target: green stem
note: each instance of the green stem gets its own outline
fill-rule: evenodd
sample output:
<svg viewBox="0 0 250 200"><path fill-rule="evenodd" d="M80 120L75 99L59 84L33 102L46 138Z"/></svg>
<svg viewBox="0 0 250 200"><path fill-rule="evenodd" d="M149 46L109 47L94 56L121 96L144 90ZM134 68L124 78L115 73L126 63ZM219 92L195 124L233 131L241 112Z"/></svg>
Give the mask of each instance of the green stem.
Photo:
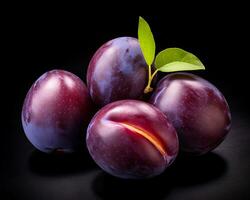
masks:
<svg viewBox="0 0 250 200"><path fill-rule="evenodd" d="M159 70L157 68L152 75L151 77L152 81L155 75L156 75Z"/></svg>
<svg viewBox="0 0 250 200"><path fill-rule="evenodd" d="M148 67L148 83L145 89L144 90L145 95L146 94L153 91L153 88L151 87L151 83L154 77L158 71L158 69L155 70L153 74L152 75L151 66L150 64Z"/></svg>

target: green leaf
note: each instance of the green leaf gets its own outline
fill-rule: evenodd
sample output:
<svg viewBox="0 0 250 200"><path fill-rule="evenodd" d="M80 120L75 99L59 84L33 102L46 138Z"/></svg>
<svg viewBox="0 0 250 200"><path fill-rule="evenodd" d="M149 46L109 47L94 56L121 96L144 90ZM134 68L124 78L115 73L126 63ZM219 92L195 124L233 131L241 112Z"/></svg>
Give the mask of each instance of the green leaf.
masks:
<svg viewBox="0 0 250 200"><path fill-rule="evenodd" d="M203 70L205 69L204 66L200 66L184 62L175 61L177 62L172 62L163 66L160 68L158 68L159 71L166 72L185 71L198 70Z"/></svg>
<svg viewBox="0 0 250 200"><path fill-rule="evenodd" d="M201 70L205 69L205 68L201 61L194 55L182 49L178 48L167 48L159 53L156 57L155 62L155 66L159 71L166 72L182 71L197 70Z"/></svg>
<svg viewBox="0 0 250 200"><path fill-rule="evenodd" d="M155 55L155 43L154 38L149 25L142 17L139 17L138 34L138 38L141 49L144 57L147 64L150 65L153 63Z"/></svg>

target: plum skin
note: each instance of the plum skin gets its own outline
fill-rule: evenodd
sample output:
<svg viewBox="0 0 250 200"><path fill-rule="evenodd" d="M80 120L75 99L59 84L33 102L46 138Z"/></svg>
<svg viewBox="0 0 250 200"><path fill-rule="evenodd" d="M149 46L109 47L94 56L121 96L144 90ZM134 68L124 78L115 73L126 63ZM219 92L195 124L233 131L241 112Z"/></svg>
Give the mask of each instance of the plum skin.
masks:
<svg viewBox="0 0 250 200"><path fill-rule="evenodd" d="M91 97L95 104L102 106L117 100L128 99L140 99L143 95L144 88L146 87L148 76L147 72L148 68L142 54L138 40L136 38L128 37L120 37L109 41L102 45L96 52L92 58L89 64L87 72L87 85L90 92Z"/></svg>
<svg viewBox="0 0 250 200"><path fill-rule="evenodd" d="M180 149L184 152L195 155L202 155L214 149L222 142L229 131L231 126L231 116L228 104L227 104L226 100L220 91L213 85L199 76L188 73L173 73L164 77L158 84L156 89L152 95L149 101L151 103L162 111L169 118L176 129L180 142Z"/></svg>
<svg viewBox="0 0 250 200"><path fill-rule="evenodd" d="M96 163L106 172L114 176L127 179L137 179L153 177L163 172L175 159L178 153L179 145L177 133L165 115L155 107L148 103L136 100L121 100L109 104L104 107L94 116L89 125L87 131L86 143L90 154ZM152 134L161 145L165 152L159 150L149 139L137 133L137 130L141 130L148 134ZM127 127L126 125L132 126L132 129ZM135 126L136 130L132 130Z"/></svg>
<svg viewBox="0 0 250 200"><path fill-rule="evenodd" d="M40 151L48 153L56 151L67 152L72 152L79 148L81 144L80 140L84 138L84 128L90 120L92 105L91 100L86 87L79 77L69 72L62 70L52 70L42 75L31 87L27 94L23 105L21 117L24 131L29 141Z"/></svg>

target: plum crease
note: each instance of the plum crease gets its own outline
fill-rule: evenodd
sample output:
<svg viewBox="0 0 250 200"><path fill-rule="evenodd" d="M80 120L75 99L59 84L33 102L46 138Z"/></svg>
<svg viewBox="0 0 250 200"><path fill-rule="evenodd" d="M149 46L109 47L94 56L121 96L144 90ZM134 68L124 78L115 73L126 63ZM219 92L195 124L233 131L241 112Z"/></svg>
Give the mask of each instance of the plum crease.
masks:
<svg viewBox="0 0 250 200"><path fill-rule="evenodd" d="M150 142L160 153L163 157L166 162L167 152L164 147L164 146L160 140L155 136L149 132L137 126L133 125L129 123L123 122L116 122L118 123L122 126L136 133L144 138Z"/></svg>

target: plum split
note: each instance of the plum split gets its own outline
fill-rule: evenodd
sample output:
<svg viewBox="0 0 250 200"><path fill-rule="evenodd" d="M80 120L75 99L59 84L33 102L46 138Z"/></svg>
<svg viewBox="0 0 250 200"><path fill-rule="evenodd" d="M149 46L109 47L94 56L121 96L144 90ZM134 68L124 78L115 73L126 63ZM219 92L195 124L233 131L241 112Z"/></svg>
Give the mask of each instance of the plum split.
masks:
<svg viewBox="0 0 250 200"><path fill-rule="evenodd" d="M133 100L123 100L111 103L102 108L93 118L90 123L87 132L86 142L90 154L97 164L105 171L115 176L123 178L143 178L155 176L161 173L173 162L177 155L179 147L178 138L175 130L165 115L152 105L141 101Z"/></svg>

